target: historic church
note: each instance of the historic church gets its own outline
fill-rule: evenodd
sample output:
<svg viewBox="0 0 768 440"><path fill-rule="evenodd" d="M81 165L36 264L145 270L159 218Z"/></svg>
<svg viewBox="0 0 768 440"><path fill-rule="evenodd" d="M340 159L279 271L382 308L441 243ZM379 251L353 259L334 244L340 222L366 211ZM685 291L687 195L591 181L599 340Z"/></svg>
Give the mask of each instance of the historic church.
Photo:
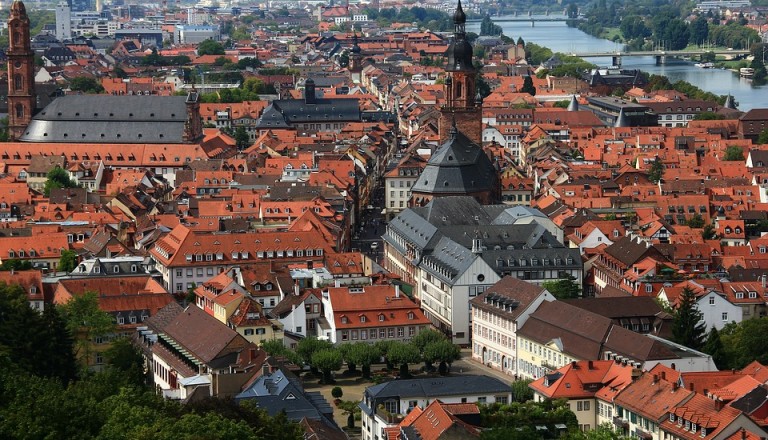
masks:
<svg viewBox="0 0 768 440"><path fill-rule="evenodd" d="M59 97L42 109L36 108L38 103L34 80L34 54L31 48L30 23L23 1L15 0L12 4L8 25L10 40L7 54L8 64L8 92L7 96L10 139L15 141L28 142L83 143L100 143L183 144L199 142L203 136L203 131L198 93L193 90L187 97L87 95L72 95Z"/></svg>
<svg viewBox="0 0 768 440"><path fill-rule="evenodd" d="M495 204L501 202L501 188L497 169L482 149L482 98L476 90L477 70L473 63L473 48L467 40L465 30L466 16L459 1L453 17L455 27L453 40L445 54L447 60L444 93L446 100L440 110L439 131L441 144L430 158L421 174L411 189L410 206L423 206L436 197L468 195L473 197L482 204Z"/></svg>

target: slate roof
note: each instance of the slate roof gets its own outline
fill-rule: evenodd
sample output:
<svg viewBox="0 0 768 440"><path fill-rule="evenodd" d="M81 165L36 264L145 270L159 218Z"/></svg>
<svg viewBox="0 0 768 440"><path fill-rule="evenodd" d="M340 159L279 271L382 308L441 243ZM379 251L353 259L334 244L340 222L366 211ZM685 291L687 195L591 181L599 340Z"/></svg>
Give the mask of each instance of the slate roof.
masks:
<svg viewBox="0 0 768 440"><path fill-rule="evenodd" d="M511 392L509 384L492 377L480 375L465 375L459 376L432 378L426 378L390 381L366 388L365 394L377 401L382 401L393 397L403 399L411 397L416 398L427 398L431 400L446 396L473 395L483 395L497 393L507 394Z"/></svg>
<svg viewBox="0 0 768 440"><path fill-rule="evenodd" d="M460 132L454 132L454 134L434 152L411 189L413 193L444 194L472 194L480 192L497 190L499 186L498 175L494 166L482 149Z"/></svg>
<svg viewBox="0 0 768 440"><path fill-rule="evenodd" d="M57 98L37 114L33 118L20 140L26 142L92 143L183 143L182 137L187 116L186 97L178 96L122 96L100 95L70 95Z"/></svg>
<svg viewBox="0 0 768 440"><path fill-rule="evenodd" d="M545 289L538 285L526 282L510 276L506 276L492 286L488 288L485 292L470 300L472 306L485 310L504 317L510 320L515 320L537 297L543 293Z"/></svg>
<svg viewBox="0 0 768 440"><path fill-rule="evenodd" d="M272 373L260 376L246 389L235 397L236 401L248 400L254 402L256 406L265 410L271 416L275 416L284 410L289 420L298 422L305 418L312 420L323 420L338 429L328 416L332 417L333 411L330 405L319 392L305 392L299 379L289 372L280 369Z"/></svg>
<svg viewBox="0 0 768 440"><path fill-rule="evenodd" d="M256 124L256 128L291 128L293 124L308 123L320 123L357 122L361 120L360 104L358 98L346 98L330 99L316 98L313 103L309 103L304 99L289 99L275 100L266 108Z"/></svg>

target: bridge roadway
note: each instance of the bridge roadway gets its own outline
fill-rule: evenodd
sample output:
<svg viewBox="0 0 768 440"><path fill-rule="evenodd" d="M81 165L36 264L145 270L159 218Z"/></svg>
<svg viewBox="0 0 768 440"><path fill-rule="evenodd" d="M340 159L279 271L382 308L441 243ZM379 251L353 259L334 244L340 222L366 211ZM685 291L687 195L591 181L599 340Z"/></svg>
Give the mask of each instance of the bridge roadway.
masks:
<svg viewBox="0 0 768 440"><path fill-rule="evenodd" d="M513 17L492 17L492 21L495 23L512 22L554 22L577 21L584 20L581 17L577 18L570 18L563 16L548 17L534 16L517 16ZM482 19L468 19L466 23L482 22Z"/></svg>
<svg viewBox="0 0 768 440"><path fill-rule="evenodd" d="M711 50L701 49L688 51L680 50L673 51L671 50L664 51L660 50L652 51L632 51L624 52L620 51L614 52L599 52L569 53L568 55L584 58L622 57L639 57L646 56L669 57L673 57L694 56L712 53L716 55L750 55L750 50Z"/></svg>

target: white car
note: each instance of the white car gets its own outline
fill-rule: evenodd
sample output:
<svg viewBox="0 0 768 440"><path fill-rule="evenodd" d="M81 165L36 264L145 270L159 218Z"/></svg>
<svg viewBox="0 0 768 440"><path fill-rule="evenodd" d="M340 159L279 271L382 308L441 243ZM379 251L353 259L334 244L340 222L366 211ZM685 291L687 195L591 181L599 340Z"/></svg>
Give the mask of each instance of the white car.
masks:
<svg viewBox="0 0 768 440"><path fill-rule="evenodd" d="M372 251L373 250L377 250L379 246L379 243L377 242L373 242L370 247Z"/></svg>

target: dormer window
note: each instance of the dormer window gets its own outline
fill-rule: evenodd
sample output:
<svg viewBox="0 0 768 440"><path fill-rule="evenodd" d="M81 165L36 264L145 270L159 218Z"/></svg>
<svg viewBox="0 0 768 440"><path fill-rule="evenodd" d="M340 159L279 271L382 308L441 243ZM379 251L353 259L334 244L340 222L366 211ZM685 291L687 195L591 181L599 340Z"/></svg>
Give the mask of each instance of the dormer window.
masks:
<svg viewBox="0 0 768 440"><path fill-rule="evenodd" d="M407 314L409 320L413 320L415 317L414 313L412 312L408 312L408 316Z"/></svg>
<svg viewBox="0 0 768 440"><path fill-rule="evenodd" d="M361 315L360 317L360 321L361 323L365 323L366 321L366 317L365 315Z"/></svg>
<svg viewBox="0 0 768 440"><path fill-rule="evenodd" d="M380 322L383 322L385 317L384 318L384 314L379 314L378 317Z"/></svg>
<svg viewBox="0 0 768 440"><path fill-rule="evenodd" d="M347 324L348 322L348 318L346 316L342 316L341 319L341 323L343 324Z"/></svg>
<svg viewBox="0 0 768 440"><path fill-rule="evenodd" d="M119 273L120 269L119 270L119 265L118 267L117 265L113 267L113 273Z"/></svg>

